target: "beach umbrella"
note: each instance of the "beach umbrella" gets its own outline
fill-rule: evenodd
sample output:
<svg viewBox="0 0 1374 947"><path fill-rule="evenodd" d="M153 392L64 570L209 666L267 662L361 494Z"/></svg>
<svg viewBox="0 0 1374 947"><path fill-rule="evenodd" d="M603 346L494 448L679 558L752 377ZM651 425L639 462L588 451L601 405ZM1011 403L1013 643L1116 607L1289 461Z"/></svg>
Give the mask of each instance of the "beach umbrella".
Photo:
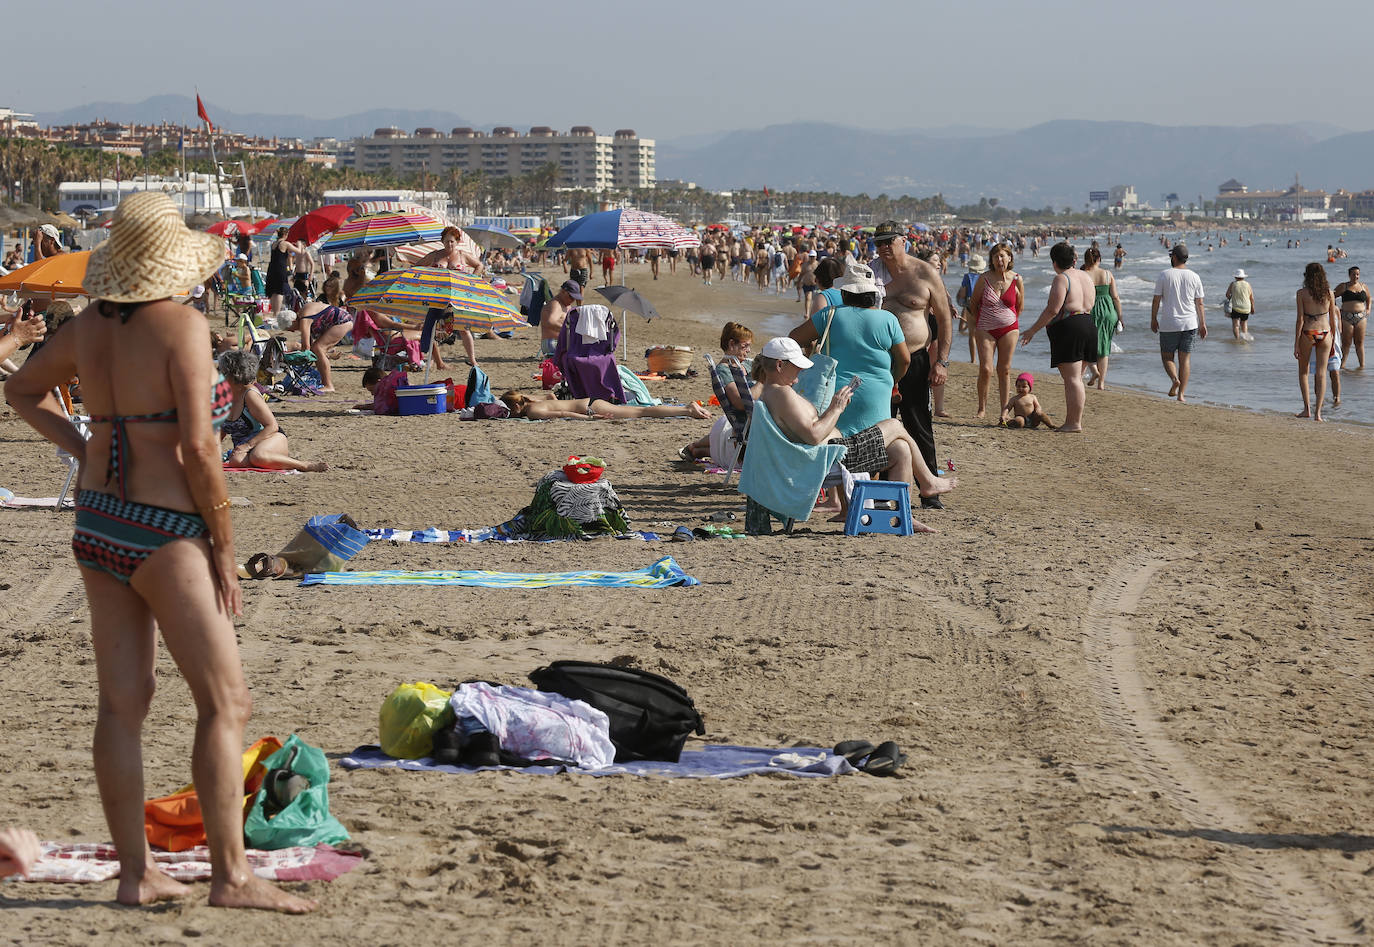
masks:
<svg viewBox="0 0 1374 947"><path fill-rule="evenodd" d="M359 202L356 206L356 216L366 216L381 213L420 213L432 216L447 225L451 222L446 214L414 201L389 201L378 200Z"/></svg>
<svg viewBox="0 0 1374 947"><path fill-rule="evenodd" d="M52 299L75 297L88 295L82 286L90 251L81 251L61 254L33 262L11 272L0 279L0 293L14 292L24 297L46 297Z"/></svg>
<svg viewBox="0 0 1374 947"><path fill-rule="evenodd" d="M438 240L446 224L434 215L415 211L407 213L386 212L354 218L344 222L318 247L321 253L344 253L363 248L390 247Z"/></svg>
<svg viewBox="0 0 1374 947"><path fill-rule="evenodd" d="M694 232L662 216L634 209L620 209L586 215L564 227L548 240L548 247L597 248L638 248L685 249L696 246L701 242Z"/></svg>
<svg viewBox="0 0 1374 947"><path fill-rule="evenodd" d="M323 206L296 219L288 230L287 239L292 242L303 241L310 244L333 232L346 221L355 215L355 209L349 205L336 204Z"/></svg>
<svg viewBox="0 0 1374 947"><path fill-rule="evenodd" d="M650 302L635 290L622 285L600 287L595 290L613 305L623 311L635 312L650 321L660 315ZM628 332L622 319L622 361L628 360Z"/></svg>
<svg viewBox="0 0 1374 947"><path fill-rule="evenodd" d="M613 305L625 311L634 312L649 320L658 317L659 313L649 301L635 290L624 286L606 286L595 289Z"/></svg>
<svg viewBox="0 0 1374 947"><path fill-rule="evenodd" d="M462 229L476 244L484 249L491 249L495 247L512 248L519 248L523 243L521 237L500 227L474 224Z"/></svg>
<svg viewBox="0 0 1374 947"><path fill-rule="evenodd" d="M529 326L516 305L484 279L454 270L429 267L412 267L404 269L387 271L371 281L348 300L351 307L373 309L402 317L404 321L419 324L431 309L440 309L449 314L454 328L466 328L481 332L506 330Z"/></svg>
<svg viewBox="0 0 1374 947"><path fill-rule="evenodd" d="M250 222L230 219L216 222L205 228L205 232L214 235L224 237L243 235L252 235L258 232L254 224Z"/></svg>

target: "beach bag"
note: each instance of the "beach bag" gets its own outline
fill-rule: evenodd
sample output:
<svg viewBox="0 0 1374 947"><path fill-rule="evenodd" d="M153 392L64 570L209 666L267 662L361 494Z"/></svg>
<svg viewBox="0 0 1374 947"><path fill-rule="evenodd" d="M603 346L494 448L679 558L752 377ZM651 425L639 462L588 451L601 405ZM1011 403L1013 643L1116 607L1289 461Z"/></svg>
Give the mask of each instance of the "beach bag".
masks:
<svg viewBox="0 0 1374 947"><path fill-rule="evenodd" d="M145 833L150 845L171 852L181 852L207 843L201 806L193 783L170 795L145 802ZM264 762L283 746L277 738L269 736L257 741L242 754L244 786L243 814L247 816L268 769Z"/></svg>
<svg viewBox="0 0 1374 947"><path fill-rule="evenodd" d="M249 849L274 850L299 846L310 847L347 841L350 836L342 824L330 814L328 800L329 762L321 750L306 743L293 734L280 749L264 762L268 773L256 795L244 825L244 835ZM287 767L290 775L305 778L293 781L299 791L280 808L272 804L272 790L278 783L278 775Z"/></svg>
<svg viewBox="0 0 1374 947"><path fill-rule="evenodd" d="M817 413L823 413L829 406L834 397L838 362L828 355L828 340L836 309L831 307L817 352L808 357L813 363L811 367L800 371L796 385L796 390L816 407Z"/></svg>
<svg viewBox="0 0 1374 947"><path fill-rule="evenodd" d="M508 406L501 402L487 402L473 406L473 420L492 420L507 419L511 416Z"/></svg>
<svg viewBox="0 0 1374 947"><path fill-rule="evenodd" d="M541 362L541 385L544 390L549 390L553 389L563 380L563 376L552 359L546 358Z"/></svg>
<svg viewBox="0 0 1374 947"><path fill-rule="evenodd" d="M774 268L781 267L785 264L785 256L780 252L775 252L772 257L772 265Z"/></svg>
<svg viewBox="0 0 1374 947"><path fill-rule="evenodd" d="M556 693L588 704L607 715L610 737L616 749L615 762L654 760L677 762L688 734L705 735L704 721L685 690L667 678L637 669L581 661L557 661L530 673L529 678L539 690Z"/></svg>
<svg viewBox="0 0 1374 947"><path fill-rule="evenodd" d="M341 571L344 564L359 552L368 543L368 537L347 514L312 516L290 543L277 554L286 561L292 575L310 573Z"/></svg>
<svg viewBox="0 0 1374 947"><path fill-rule="evenodd" d="M393 758L414 759L430 756L433 749L433 737L435 733L452 725L455 719L449 705L451 693L425 681L399 685L386 699L379 712L379 740L382 751Z"/></svg>
<svg viewBox="0 0 1374 947"><path fill-rule="evenodd" d="M481 404L490 403L495 401L490 388L490 380L486 373L479 367L474 365L471 369L466 384L466 407L474 407Z"/></svg>

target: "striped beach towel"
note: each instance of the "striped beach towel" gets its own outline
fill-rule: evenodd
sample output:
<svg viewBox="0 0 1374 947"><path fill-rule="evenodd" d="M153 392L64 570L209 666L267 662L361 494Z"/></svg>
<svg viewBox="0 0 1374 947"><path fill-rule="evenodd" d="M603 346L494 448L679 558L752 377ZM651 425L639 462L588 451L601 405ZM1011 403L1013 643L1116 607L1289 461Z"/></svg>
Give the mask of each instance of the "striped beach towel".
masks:
<svg viewBox="0 0 1374 947"><path fill-rule="evenodd" d="M622 572L589 571L544 573L512 573L481 570L446 571L413 571L333 572L305 574L300 585L444 585L528 589L575 586L652 589L679 586L685 587L699 585L699 581L689 575L670 557L664 557L645 569Z"/></svg>

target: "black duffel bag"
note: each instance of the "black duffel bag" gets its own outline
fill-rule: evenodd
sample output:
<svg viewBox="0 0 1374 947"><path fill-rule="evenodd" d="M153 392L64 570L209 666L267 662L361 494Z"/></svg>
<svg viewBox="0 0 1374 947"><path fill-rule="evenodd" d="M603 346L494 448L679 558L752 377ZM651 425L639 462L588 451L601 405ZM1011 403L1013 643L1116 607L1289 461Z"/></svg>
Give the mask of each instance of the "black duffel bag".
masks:
<svg viewBox="0 0 1374 947"><path fill-rule="evenodd" d="M609 719L610 738L616 748L616 762L647 760L677 762L688 734L705 735L704 721L686 691L667 678L642 670L581 661L557 661L530 673L529 677L538 689L585 702L605 713Z"/></svg>

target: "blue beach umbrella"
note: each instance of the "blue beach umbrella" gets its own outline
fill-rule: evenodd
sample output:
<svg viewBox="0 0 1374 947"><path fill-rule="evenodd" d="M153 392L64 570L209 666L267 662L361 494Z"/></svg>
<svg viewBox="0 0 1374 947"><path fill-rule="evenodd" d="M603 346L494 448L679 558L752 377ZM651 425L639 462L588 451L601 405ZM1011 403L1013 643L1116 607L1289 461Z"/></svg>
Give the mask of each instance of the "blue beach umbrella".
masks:
<svg viewBox="0 0 1374 947"><path fill-rule="evenodd" d="M547 243L548 247L593 248L686 249L699 245L700 239L695 233L662 216L634 209L620 209L587 215L569 224L550 237Z"/></svg>

